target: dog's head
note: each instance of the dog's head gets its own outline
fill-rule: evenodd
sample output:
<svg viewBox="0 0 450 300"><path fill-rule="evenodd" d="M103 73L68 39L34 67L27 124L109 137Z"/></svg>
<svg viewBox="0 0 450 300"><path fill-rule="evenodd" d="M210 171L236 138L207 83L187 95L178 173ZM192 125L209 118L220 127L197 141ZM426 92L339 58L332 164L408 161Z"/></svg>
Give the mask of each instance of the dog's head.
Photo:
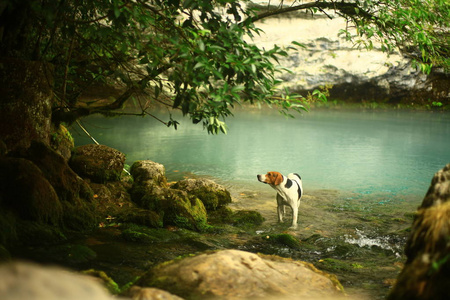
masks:
<svg viewBox="0 0 450 300"><path fill-rule="evenodd" d="M272 185L278 185L282 183L283 181L283 175L280 173L275 171L271 171L264 175L257 175L258 180L261 182Z"/></svg>

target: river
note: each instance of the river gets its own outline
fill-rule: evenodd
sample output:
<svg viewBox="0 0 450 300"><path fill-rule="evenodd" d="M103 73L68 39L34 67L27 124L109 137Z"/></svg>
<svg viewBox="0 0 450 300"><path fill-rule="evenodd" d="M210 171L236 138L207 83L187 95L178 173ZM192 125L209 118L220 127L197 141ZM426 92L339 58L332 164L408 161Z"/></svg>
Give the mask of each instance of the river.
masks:
<svg viewBox="0 0 450 300"><path fill-rule="evenodd" d="M359 196L381 194L387 202L392 197L406 197L417 200L422 198L434 173L450 161L450 114L446 113L407 111L350 111L316 110L289 118L280 115L276 110L260 109L236 110L235 116L228 119L228 134L208 135L201 125L194 125L180 116L181 123L177 130L165 126L151 117L142 118L136 117L106 118L94 116L84 120L85 127L99 142L122 151L127 157L127 163L131 165L134 161L147 159L164 164L169 180L178 180L187 175L210 176L228 187L266 189L256 181L256 175L274 170L286 174L294 172L302 176L305 191L321 189L339 190ZM77 146L93 142L78 131L72 130ZM166 118L161 112L157 117Z"/></svg>

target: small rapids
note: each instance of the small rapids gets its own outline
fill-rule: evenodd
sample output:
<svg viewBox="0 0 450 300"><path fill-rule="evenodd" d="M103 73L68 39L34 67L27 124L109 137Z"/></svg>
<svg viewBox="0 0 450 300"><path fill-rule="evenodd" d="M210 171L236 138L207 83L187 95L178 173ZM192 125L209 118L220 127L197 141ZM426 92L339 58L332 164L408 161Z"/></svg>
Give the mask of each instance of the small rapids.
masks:
<svg viewBox="0 0 450 300"><path fill-rule="evenodd" d="M350 244L357 245L360 247L366 247L370 248L374 246L381 248L381 249L391 251L398 259L401 255L405 241L403 240L398 240L398 238L393 239L393 237L389 236L384 236L370 237L361 230L356 229L356 233L357 237L349 235L344 235L344 241Z"/></svg>

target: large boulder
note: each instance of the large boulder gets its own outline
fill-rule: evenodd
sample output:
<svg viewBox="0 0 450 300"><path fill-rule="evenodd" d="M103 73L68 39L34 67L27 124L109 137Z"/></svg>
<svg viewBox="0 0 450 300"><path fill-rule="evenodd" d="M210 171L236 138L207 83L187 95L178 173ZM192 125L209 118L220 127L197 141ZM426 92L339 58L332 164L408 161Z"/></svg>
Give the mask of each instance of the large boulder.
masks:
<svg viewBox="0 0 450 300"><path fill-rule="evenodd" d="M64 269L53 267L45 267L29 263L16 262L0 265L0 271L0 299L5 300L20 300L24 299L45 300L78 300L82 299L101 300L107 300L118 299L111 296L101 284L88 276L76 274Z"/></svg>
<svg viewBox="0 0 450 300"><path fill-rule="evenodd" d="M32 161L42 172L54 189L63 207L63 216L62 220L64 225L70 229L79 230L90 229L97 225L98 220L95 209L96 205L93 198L93 192L89 185L72 170L62 156L57 153L48 146L39 142L33 142L25 153L15 153Z"/></svg>
<svg viewBox="0 0 450 300"><path fill-rule="evenodd" d="M399 275L396 284L387 299L450 299L450 290L448 287L450 280L450 244L449 240L450 234L450 164L447 164L443 169L437 172L434 176L430 187L421 205L418 209L405 249L407 260L403 269Z"/></svg>
<svg viewBox="0 0 450 300"><path fill-rule="evenodd" d="M62 217L62 206L59 200L58 196L53 187L45 177L41 170L31 161L21 158L16 158L0 157L0 206L2 210L11 210L22 219L53 224L55 225L59 223Z"/></svg>
<svg viewBox="0 0 450 300"><path fill-rule="evenodd" d="M171 188L183 190L199 198L203 203L206 209L209 211L215 210L228 204L232 201L229 191L222 186L209 179L187 179L176 182Z"/></svg>
<svg viewBox="0 0 450 300"><path fill-rule="evenodd" d="M186 299L255 299L263 297L277 299L319 299L343 296L339 283L335 277L320 271L310 264L281 258L273 256L262 256L247 252L235 250L224 250L218 252L202 254L194 257L188 257L159 265L140 278L136 285L141 286L154 287L162 289Z"/></svg>
<svg viewBox="0 0 450 300"><path fill-rule="evenodd" d="M117 181L120 179L125 162L125 155L117 150L104 145L89 144L81 146L75 148L69 163L72 169L83 178L87 178L97 183L102 183L110 181Z"/></svg>

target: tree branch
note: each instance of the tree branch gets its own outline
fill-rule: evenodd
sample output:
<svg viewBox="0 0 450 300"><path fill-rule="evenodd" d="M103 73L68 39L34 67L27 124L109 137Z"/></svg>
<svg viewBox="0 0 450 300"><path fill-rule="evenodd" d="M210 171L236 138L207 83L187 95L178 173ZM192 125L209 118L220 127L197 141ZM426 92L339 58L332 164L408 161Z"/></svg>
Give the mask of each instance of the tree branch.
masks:
<svg viewBox="0 0 450 300"><path fill-rule="evenodd" d="M367 19L373 18L373 15L368 12L361 9L356 3L338 2L330 1L332 2L312 2L294 6L276 9L262 13L253 17L250 17L242 22L255 22L262 19L273 16L290 12L315 8L322 9L333 9L339 11L344 14L350 16L358 15ZM358 8L358 12L354 9Z"/></svg>

